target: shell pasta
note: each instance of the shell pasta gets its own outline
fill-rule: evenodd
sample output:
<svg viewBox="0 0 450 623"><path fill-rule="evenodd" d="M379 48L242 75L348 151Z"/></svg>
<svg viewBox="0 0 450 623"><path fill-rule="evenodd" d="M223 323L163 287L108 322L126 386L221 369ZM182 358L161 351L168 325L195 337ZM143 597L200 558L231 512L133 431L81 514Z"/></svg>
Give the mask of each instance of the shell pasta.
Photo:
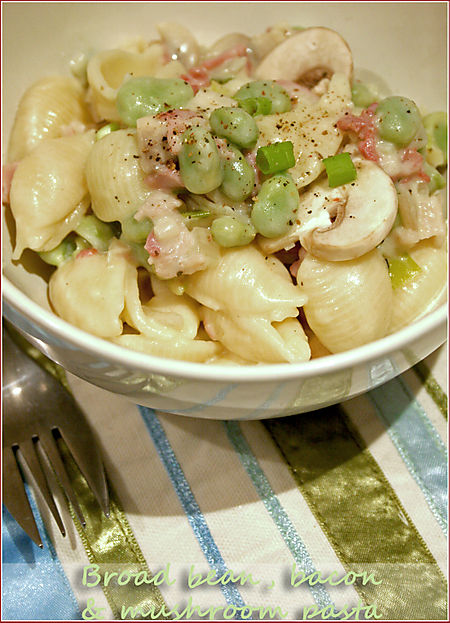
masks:
<svg viewBox="0 0 450 623"><path fill-rule="evenodd" d="M351 49L338 32L320 26L304 28L275 25L258 35L228 34L206 48L182 25L168 22L157 26L158 39L137 39L91 55L77 77L47 76L30 86L20 101L10 137L2 201L9 205L16 224L15 262L28 248L53 268L48 285L49 300L55 313L76 327L121 346L154 356L217 365L255 365L305 362L314 357L343 352L377 340L417 320L443 302L446 294L446 227L444 213L447 119L445 112L425 111L403 94L382 92L380 86L355 79Z"/></svg>

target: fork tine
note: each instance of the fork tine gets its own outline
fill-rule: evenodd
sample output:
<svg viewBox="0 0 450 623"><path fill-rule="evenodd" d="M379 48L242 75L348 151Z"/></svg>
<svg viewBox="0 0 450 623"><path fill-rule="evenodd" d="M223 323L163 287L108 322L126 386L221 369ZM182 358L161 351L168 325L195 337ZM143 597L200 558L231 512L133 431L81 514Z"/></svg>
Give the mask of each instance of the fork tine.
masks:
<svg viewBox="0 0 450 623"><path fill-rule="evenodd" d="M32 439L28 439L21 442L19 449L21 455L28 467L32 476L50 511L53 516L62 535L65 536L66 532L60 515L48 485L47 479L41 465L40 460L36 451L35 443Z"/></svg>
<svg viewBox="0 0 450 623"><path fill-rule="evenodd" d="M16 520L25 532L33 541L37 545L43 549L43 544L26 492L24 483L20 472L20 468L14 452L11 448L3 448L3 473L5 476L3 483L3 501L7 509Z"/></svg>
<svg viewBox="0 0 450 623"><path fill-rule="evenodd" d="M82 525L86 524L85 519L74 492L65 468L57 448L55 439L52 433L48 431L41 430L39 434L39 443L47 456L54 471L61 484L63 489Z"/></svg>

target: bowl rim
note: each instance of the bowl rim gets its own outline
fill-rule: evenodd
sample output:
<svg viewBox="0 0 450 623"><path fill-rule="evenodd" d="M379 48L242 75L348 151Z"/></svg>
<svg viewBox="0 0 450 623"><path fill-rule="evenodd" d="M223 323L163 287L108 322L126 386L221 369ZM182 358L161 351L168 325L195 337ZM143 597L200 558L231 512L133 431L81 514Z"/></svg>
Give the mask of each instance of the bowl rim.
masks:
<svg viewBox="0 0 450 623"><path fill-rule="evenodd" d="M17 312L33 323L56 335L60 339L96 357L119 365L153 374L174 376L190 380L243 383L252 381L261 382L285 380L296 378L302 379L348 369L391 354L407 345L412 341L447 323L447 304L445 303L422 318L395 333L351 350L299 363L285 363L239 366L198 363L159 357L131 350L90 334L76 327L37 304L11 282L6 276L2 275L4 300Z"/></svg>

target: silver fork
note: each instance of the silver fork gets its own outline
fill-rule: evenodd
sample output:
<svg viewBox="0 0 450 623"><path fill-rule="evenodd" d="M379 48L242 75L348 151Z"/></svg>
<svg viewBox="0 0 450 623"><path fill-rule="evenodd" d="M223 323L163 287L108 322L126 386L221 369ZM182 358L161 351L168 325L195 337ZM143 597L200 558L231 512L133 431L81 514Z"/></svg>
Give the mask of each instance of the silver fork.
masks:
<svg viewBox="0 0 450 623"><path fill-rule="evenodd" d="M18 346L4 324L2 331L3 345L3 450L2 454L3 470L3 502L13 517L36 544L44 547L26 492L20 466L20 459L24 460L33 479L57 524L62 536L66 533L64 525L49 486L46 462L49 463L81 523L85 526L85 520L74 492L58 446L57 437L61 436L105 514L109 514L109 498L104 467L91 430L84 415L69 392L49 373L42 368Z"/></svg>

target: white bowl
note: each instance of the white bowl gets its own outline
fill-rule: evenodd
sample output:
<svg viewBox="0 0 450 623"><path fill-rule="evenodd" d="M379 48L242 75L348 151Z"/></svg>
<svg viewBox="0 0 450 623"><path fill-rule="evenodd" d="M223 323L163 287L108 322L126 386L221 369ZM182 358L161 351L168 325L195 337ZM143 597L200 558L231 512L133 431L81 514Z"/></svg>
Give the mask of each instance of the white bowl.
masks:
<svg viewBox="0 0 450 623"><path fill-rule="evenodd" d="M7 3L3 5L4 41L4 80L6 95L4 106L4 135L8 134L20 96L35 79L53 73L67 73L69 61L80 52L114 47L116 43L138 35L152 38L155 24L162 21L179 21L195 32L201 42L211 43L221 35L246 28L252 35L279 21L305 26L321 25L333 28L344 36L352 48L357 72L374 71L397 93L414 99L425 109L431 111L446 108L446 40L447 6L443 3L280 3L166 3ZM43 352L72 373L108 390L121 394L140 404L183 415L221 419L259 419L309 411L342 401L369 390L393 378L438 348L446 339L446 306L442 306L417 322L393 335L353 350L304 363L241 367L211 366L158 358L127 350L75 328L53 314L48 304L45 281L31 270L10 261L11 249L8 230L4 228L3 314Z"/></svg>

